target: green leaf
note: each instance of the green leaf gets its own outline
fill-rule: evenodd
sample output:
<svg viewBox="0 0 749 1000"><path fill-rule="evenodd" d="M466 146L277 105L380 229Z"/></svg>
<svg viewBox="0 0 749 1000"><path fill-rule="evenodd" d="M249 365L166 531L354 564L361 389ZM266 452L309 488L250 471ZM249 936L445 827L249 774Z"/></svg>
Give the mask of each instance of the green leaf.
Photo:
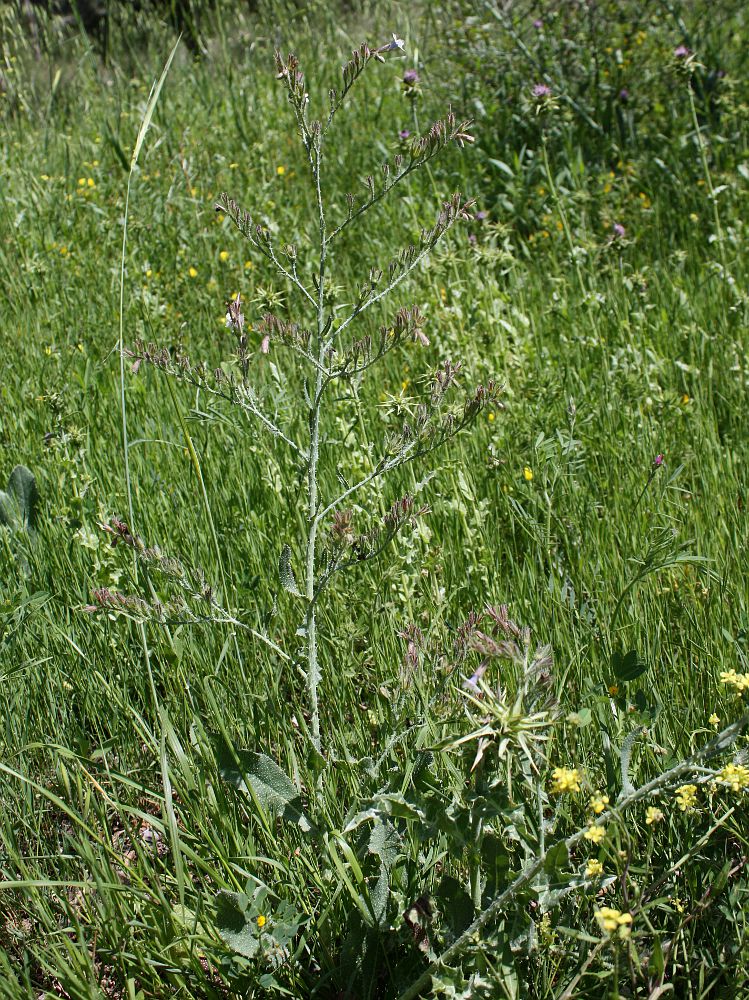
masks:
<svg viewBox="0 0 749 1000"><path fill-rule="evenodd" d="M295 596L302 596L298 588L291 564L291 548L287 543L282 549L279 560L279 579L283 588Z"/></svg>
<svg viewBox="0 0 749 1000"><path fill-rule="evenodd" d="M9 526L14 530L33 530L36 522L36 510L38 495L35 478L32 472L26 467L18 464L11 472L8 483L8 492L0 491L0 522Z"/></svg>
<svg viewBox="0 0 749 1000"><path fill-rule="evenodd" d="M564 841L562 841L549 849L544 860L544 870L547 874L552 875L559 872L567 866L569 857L567 847Z"/></svg>
<svg viewBox="0 0 749 1000"><path fill-rule="evenodd" d="M375 822L371 833L368 847L369 853L379 857L382 864L388 869L393 867L402 852L402 841L398 832L392 824L378 817Z"/></svg>
<svg viewBox="0 0 749 1000"><path fill-rule="evenodd" d="M647 671L647 664L641 660L636 650L632 649L625 654L617 651L612 655L611 664L613 672L617 680L624 683L632 681Z"/></svg>
<svg viewBox="0 0 749 1000"><path fill-rule="evenodd" d="M231 748L221 737L215 737L214 746L219 773L223 779L241 791L247 792L251 790L262 808L295 824L305 833L313 832L313 825L304 813L300 797L294 785L284 771L266 754Z"/></svg>
<svg viewBox="0 0 749 1000"><path fill-rule="evenodd" d="M234 951L248 958L254 958L258 953L260 946L257 924L247 919L243 902L246 908L247 897L242 894L222 890L217 897L216 926L223 941Z"/></svg>

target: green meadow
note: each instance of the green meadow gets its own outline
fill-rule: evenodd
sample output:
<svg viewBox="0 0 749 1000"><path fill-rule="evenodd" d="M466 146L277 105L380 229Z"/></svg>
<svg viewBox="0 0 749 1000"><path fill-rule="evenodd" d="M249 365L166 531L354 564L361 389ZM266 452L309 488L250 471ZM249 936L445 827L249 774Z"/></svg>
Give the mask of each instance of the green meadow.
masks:
<svg viewBox="0 0 749 1000"><path fill-rule="evenodd" d="M749 13L740 1L586 2L333 3L110 4L106 33L10 2L0 8L0 275L0 998L274 997L729 998L749 995L749 894L747 805L749 352L746 220L749 214Z"/></svg>

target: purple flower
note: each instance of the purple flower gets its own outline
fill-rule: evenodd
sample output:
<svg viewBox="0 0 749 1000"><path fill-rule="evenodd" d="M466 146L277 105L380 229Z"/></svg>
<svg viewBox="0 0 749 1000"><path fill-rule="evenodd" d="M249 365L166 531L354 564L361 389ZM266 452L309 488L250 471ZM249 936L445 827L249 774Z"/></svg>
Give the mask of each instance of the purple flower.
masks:
<svg viewBox="0 0 749 1000"><path fill-rule="evenodd" d="M622 238L626 235L626 229L622 224L617 222L613 224L613 232L615 237Z"/></svg>
<svg viewBox="0 0 749 1000"><path fill-rule="evenodd" d="M471 245L475 245L477 242L477 238L475 234L472 233L468 235L468 241Z"/></svg>
<svg viewBox="0 0 749 1000"><path fill-rule="evenodd" d="M540 19L536 19L533 23L533 27L538 30L541 30L543 27L543 21Z"/></svg>
<svg viewBox="0 0 749 1000"><path fill-rule="evenodd" d="M691 50L686 46L682 44L675 48L673 53L675 57L680 59L687 58L691 54Z"/></svg>
<svg viewBox="0 0 749 1000"><path fill-rule="evenodd" d="M663 454L657 454L653 462L654 469L660 468L664 464L665 458Z"/></svg>
<svg viewBox="0 0 749 1000"><path fill-rule="evenodd" d="M406 129L403 129L398 132L399 139L405 141L410 137L410 130Z"/></svg>
<svg viewBox="0 0 749 1000"><path fill-rule="evenodd" d="M480 210L475 213L475 219L480 222L485 221L488 217L488 213L484 210Z"/></svg>
<svg viewBox="0 0 749 1000"><path fill-rule="evenodd" d="M619 93L619 99L625 104L629 99L629 92L627 88L622 88Z"/></svg>
<svg viewBox="0 0 749 1000"><path fill-rule="evenodd" d="M406 86L411 87L415 86L419 81L420 78L418 72L414 69L406 70L403 76L403 82Z"/></svg>
<svg viewBox="0 0 749 1000"><path fill-rule="evenodd" d="M541 83L533 86L532 93L534 97L539 98L549 97L551 94L551 89L548 85Z"/></svg>

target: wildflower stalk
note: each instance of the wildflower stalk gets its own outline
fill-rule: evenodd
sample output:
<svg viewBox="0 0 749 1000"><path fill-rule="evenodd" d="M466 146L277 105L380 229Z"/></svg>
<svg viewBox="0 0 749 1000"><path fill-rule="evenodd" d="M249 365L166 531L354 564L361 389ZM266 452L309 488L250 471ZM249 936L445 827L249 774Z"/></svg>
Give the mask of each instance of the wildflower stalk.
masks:
<svg viewBox="0 0 749 1000"><path fill-rule="evenodd" d="M404 991L399 995L398 1000L414 1000L428 987L433 976L441 969L450 967L470 944L478 939L480 932L495 919L520 890L531 883L543 870L549 851L556 848L559 844L555 843L545 850L541 850L535 860L526 867L515 880L488 905L453 943L431 962L424 972ZM728 726L695 754L628 794L620 797L615 806L603 813L598 819L599 823L620 819L623 812L639 802L677 783L683 775L693 772L698 765L716 754L726 750L749 724L749 711L737 721ZM563 841L568 851L576 846L585 836L586 828L582 828Z"/></svg>

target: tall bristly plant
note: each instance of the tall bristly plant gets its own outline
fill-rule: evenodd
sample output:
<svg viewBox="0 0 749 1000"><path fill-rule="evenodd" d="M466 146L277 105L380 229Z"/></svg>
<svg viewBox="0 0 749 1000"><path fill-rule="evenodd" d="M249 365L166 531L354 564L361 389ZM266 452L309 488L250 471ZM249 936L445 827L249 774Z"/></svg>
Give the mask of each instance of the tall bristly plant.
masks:
<svg viewBox="0 0 749 1000"><path fill-rule="evenodd" d="M290 322L268 312L257 325L260 353L267 352L270 341L289 349L307 416L303 433L298 438L266 410L252 378L253 350L250 345L240 293L228 305L227 324L237 340L234 362L211 371L183 355L138 342L135 347L136 368L143 361L152 363L169 375L234 404L292 451L304 470L306 531L303 583L297 587L290 545L283 546L279 566L281 585L305 603L298 634L304 636L307 692L313 745L320 751L318 602L333 576L344 567L377 557L398 532L426 510L407 495L393 504L377 528L358 534L346 504L356 494L397 469L434 451L472 422L485 406L496 401L499 386L491 380L459 400L455 397L462 366L447 360L438 367L414 416L384 442L381 456L356 483L340 483L334 493L325 492L320 475L321 461L332 449L320 433L333 400L349 384L354 394L377 363L408 339L428 345L422 314L416 306L401 307L377 335L355 336L355 324L365 313L396 289L424 260L443 236L468 215L472 204L457 193L444 202L432 227L423 229L417 244L404 246L383 269L371 267L347 307L333 300L336 253L342 233L448 146L471 144L470 121L459 121L451 111L389 162L382 164L379 183L367 176L367 196L360 202L348 194L346 216L332 223L333 208L322 195L325 153L336 116L365 70L404 46L394 35L392 42L374 50L362 44L343 68L343 87L329 92L329 109L323 120L311 120L304 77L295 56L275 54L278 78L285 89L306 156L317 215L316 240L310 249L315 265L304 268L296 246L276 244L270 227L257 221L225 193L215 207L231 218L239 231L298 295L298 321ZM129 536L143 557L174 578L193 599L208 604L197 617L240 624L222 608L209 587ZM167 610L171 616L195 615L187 601ZM114 606L123 596L100 593L99 602ZM142 615L155 609L142 602L127 609ZM321 525L331 522L326 544L321 542ZM158 605L156 616L168 613ZM112 528L123 537L123 526Z"/></svg>

